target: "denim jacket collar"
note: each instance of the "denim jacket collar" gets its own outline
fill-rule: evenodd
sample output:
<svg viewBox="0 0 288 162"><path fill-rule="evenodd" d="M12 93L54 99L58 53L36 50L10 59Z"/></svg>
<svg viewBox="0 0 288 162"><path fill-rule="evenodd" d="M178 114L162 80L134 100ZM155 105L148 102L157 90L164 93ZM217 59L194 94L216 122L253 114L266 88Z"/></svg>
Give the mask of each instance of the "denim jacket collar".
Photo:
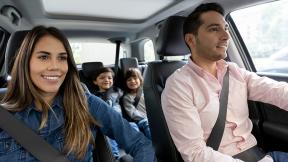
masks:
<svg viewBox="0 0 288 162"><path fill-rule="evenodd" d="M52 110L60 108L62 109L63 107L63 97L59 95L57 96L56 96L51 106ZM26 115L28 116L32 110L34 111L38 111L36 108L34 100L25 110L26 114L27 113Z"/></svg>

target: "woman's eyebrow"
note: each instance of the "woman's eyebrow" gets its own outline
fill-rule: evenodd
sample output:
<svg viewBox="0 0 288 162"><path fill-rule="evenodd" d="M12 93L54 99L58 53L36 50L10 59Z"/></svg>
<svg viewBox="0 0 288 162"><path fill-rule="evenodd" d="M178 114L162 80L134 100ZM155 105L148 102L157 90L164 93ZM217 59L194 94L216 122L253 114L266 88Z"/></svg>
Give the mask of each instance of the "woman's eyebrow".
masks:
<svg viewBox="0 0 288 162"><path fill-rule="evenodd" d="M37 51L36 54L46 54L50 55L50 52L46 51Z"/></svg>

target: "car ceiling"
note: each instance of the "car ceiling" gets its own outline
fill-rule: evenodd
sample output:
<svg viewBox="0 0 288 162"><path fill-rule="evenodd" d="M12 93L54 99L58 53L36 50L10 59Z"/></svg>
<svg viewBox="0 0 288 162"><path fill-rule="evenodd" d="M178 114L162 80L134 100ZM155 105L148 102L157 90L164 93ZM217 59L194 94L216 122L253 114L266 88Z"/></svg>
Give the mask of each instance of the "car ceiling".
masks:
<svg viewBox="0 0 288 162"><path fill-rule="evenodd" d="M0 4L0 8L6 5L14 6L16 10L21 11L21 20L18 26L14 25L9 22L4 24L12 32L16 30L30 29L32 26L38 25L55 26L75 36L79 35L86 36L96 35L103 38L120 37L128 37L136 34L164 20L168 17L174 15L181 15L185 16L193 10L195 6L199 5L200 3L213 2L213 0L133 0L107 0L103 1L97 0L1 0ZM218 0L217 2L223 5L225 9L229 12L236 9L260 3L268 2L268 0L263 1L257 0ZM0 15L0 22L5 22L5 17Z"/></svg>

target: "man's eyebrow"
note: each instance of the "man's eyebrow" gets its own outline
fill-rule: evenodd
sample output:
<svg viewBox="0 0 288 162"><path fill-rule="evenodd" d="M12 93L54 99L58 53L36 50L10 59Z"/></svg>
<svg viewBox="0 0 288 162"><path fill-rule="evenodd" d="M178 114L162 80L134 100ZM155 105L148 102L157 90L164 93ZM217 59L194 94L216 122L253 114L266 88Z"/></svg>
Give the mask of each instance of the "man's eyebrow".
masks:
<svg viewBox="0 0 288 162"><path fill-rule="evenodd" d="M206 28L214 27L218 27L222 25L215 23L213 24L209 24ZM225 27L229 27L229 24L227 23L225 23Z"/></svg>
<svg viewBox="0 0 288 162"><path fill-rule="evenodd" d="M219 24L210 24L206 27L208 28L213 27L217 27L221 25Z"/></svg>

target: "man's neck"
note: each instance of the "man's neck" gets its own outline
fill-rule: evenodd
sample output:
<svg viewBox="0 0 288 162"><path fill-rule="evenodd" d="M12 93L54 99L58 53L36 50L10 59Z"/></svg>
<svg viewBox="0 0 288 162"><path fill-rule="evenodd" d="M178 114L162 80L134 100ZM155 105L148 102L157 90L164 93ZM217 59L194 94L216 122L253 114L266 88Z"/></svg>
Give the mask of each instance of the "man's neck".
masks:
<svg viewBox="0 0 288 162"><path fill-rule="evenodd" d="M200 67L204 69L204 70L212 75L217 78L217 68L216 61L212 61L205 59L204 59L200 57L193 57L191 56L192 61Z"/></svg>

